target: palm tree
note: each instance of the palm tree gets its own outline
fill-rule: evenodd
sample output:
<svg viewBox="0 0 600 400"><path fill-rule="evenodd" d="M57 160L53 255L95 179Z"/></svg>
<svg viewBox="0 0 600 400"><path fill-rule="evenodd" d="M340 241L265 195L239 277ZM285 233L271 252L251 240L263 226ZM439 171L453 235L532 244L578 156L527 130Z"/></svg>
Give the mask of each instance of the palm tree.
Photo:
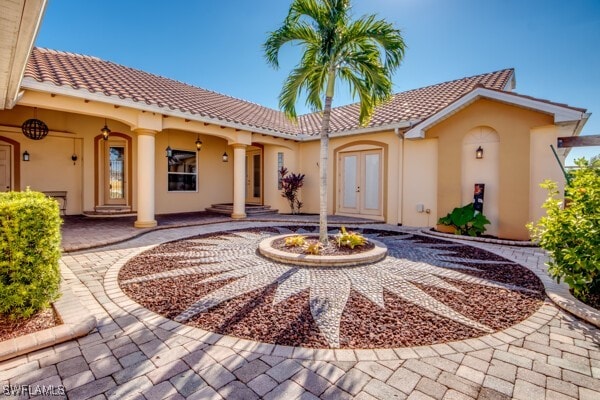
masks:
<svg viewBox="0 0 600 400"><path fill-rule="evenodd" d="M360 103L359 123L364 126L369 120L375 107L390 97L392 93L391 75L399 66L404 54L405 46L401 33L388 22L377 19L374 14L352 21L349 14L350 0L293 0L288 15L280 27L269 35L263 46L267 62L275 68L279 67L278 57L280 49L287 44L298 44L302 46L303 52L300 62L291 72L285 82L279 97L279 105L290 119L296 120L295 105L300 94L305 93L307 105L314 111L322 112L320 139L320 223L319 238L324 245L327 240L327 171L330 119L336 79L348 84L354 96L358 95Z"/></svg>

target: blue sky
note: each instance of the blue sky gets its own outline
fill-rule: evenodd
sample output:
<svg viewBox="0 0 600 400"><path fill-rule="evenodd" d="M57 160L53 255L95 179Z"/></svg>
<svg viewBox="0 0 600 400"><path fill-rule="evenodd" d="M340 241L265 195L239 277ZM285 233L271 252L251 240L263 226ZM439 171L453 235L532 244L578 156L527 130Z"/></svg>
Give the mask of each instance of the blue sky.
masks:
<svg viewBox="0 0 600 400"><path fill-rule="evenodd" d="M393 23L401 30L408 47L403 64L394 77L394 91L398 92L468 76L512 67L516 69L517 92L588 109L593 114L584 128L583 134L600 134L600 0L353 0L353 15L375 14ZM281 53L281 69L276 71L265 63L261 47L268 33L276 29L286 15L290 0L170 0L50 0L35 45L53 49L91 55L274 108L278 108L278 96L283 81L298 59L298 49L290 47ZM567 163L575 157L600 155L600 147L573 149ZM334 106L353 102L346 89L342 88L335 93ZM298 112L306 112L304 104L298 103Z"/></svg>

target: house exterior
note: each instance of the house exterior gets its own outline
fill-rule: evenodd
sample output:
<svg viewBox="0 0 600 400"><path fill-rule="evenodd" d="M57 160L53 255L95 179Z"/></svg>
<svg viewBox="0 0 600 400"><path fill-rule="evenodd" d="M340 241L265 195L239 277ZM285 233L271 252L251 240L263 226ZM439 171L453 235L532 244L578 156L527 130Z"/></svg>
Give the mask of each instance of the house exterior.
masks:
<svg viewBox="0 0 600 400"><path fill-rule="evenodd" d="M233 203L233 218L246 218L245 204L265 204L286 212L289 208L278 187L278 170L281 166L306 175L301 195L304 213L318 213L319 114L302 115L294 124L282 112L92 57L32 47L45 2L22 0L20 20L11 29L17 33L2 40L0 58L4 73L0 79L0 189L67 192L66 214L79 214L110 209L130 210L137 214L136 227L156 226L155 214L201 211L216 203ZM396 94L376 110L368 126L358 126L358 104L335 108L332 112L329 161L329 213L367 218L409 226L431 226L455 207L472 202L474 184L485 184L484 213L491 221L488 232L503 238L528 239L525 224L544 215L540 206L547 194L538 185L547 178L562 182L562 172L549 147L558 137L578 135L589 116L587 110L515 93L515 70L504 69ZM25 138L20 125L32 117L46 123L50 132L41 141ZM105 126L111 131L106 141L101 131ZM483 149L483 158L476 158L476 149ZM223 163L223 153L230 157Z"/></svg>

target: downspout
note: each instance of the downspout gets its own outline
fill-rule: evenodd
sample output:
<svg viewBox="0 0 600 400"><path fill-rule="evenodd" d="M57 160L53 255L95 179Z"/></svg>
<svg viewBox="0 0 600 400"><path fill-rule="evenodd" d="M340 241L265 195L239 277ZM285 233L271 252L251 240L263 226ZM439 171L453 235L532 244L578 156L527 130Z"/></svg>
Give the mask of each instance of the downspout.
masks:
<svg viewBox="0 0 600 400"><path fill-rule="evenodd" d="M401 145L401 162L400 168L401 168L399 176L400 180L400 183L398 187L398 200L399 198L398 212L399 218L397 224L398 226L402 226L403 216L403 201L404 201L403 197L404 189L403 191L404 185L404 162L405 164L404 157L404 135L398 127L394 128L394 133L399 137Z"/></svg>

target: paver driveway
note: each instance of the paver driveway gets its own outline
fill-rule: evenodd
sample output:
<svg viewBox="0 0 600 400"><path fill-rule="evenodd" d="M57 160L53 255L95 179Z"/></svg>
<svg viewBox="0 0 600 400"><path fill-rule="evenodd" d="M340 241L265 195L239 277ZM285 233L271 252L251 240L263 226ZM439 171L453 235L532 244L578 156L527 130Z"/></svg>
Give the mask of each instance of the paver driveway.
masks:
<svg viewBox="0 0 600 400"><path fill-rule="evenodd" d="M204 233L272 224L248 221L155 231L120 244L65 254L62 259L63 277L80 300L98 318L98 328L88 336L0 363L0 383L4 390L7 385L55 386L64 386L68 399L141 398L153 399L178 398L206 399L211 398L243 399L262 398L348 398L371 399L411 398L460 399L465 398L600 399L600 331L547 301L537 313L522 323L502 332L480 338L445 344L390 350L312 350L264 344L217 335L177 324L138 307L126 298L121 298L113 291L110 273L127 259L158 243ZM545 256L539 249L480 244L476 245L539 271L543 268ZM388 229L403 230L396 227L384 226Z"/></svg>

